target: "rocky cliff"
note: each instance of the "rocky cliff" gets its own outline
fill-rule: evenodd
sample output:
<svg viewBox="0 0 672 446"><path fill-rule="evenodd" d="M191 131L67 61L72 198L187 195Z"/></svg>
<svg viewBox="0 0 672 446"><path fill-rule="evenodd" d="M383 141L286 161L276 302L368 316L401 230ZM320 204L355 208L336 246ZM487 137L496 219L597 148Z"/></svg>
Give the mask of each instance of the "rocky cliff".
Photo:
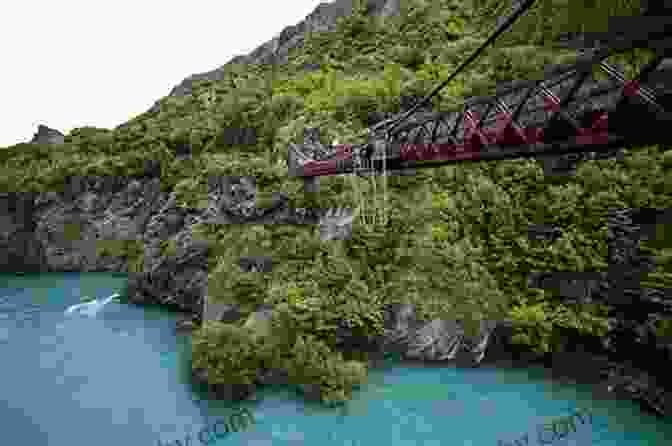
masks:
<svg viewBox="0 0 672 446"><path fill-rule="evenodd" d="M38 144L62 144L64 141L64 135L60 132L47 126L43 125L39 125L37 133L33 137L30 142Z"/></svg>
<svg viewBox="0 0 672 446"><path fill-rule="evenodd" d="M47 261L44 257L44 249L35 236L36 223L34 213L36 201L36 194L26 193L0 193L0 269L6 272L30 271L37 272L45 270Z"/></svg>

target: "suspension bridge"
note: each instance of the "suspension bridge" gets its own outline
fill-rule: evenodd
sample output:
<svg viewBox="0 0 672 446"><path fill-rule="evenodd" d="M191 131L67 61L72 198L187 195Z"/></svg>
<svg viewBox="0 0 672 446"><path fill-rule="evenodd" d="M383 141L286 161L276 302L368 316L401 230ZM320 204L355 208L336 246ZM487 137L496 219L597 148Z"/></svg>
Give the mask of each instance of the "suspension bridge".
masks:
<svg viewBox="0 0 672 446"><path fill-rule="evenodd" d="M610 31L601 36L597 45L580 51L573 63L548 67L540 80L518 80L499 85L492 96L466 98L461 111L440 112L425 109L432 97L477 58L480 53L536 1L528 0L523 2L489 39L446 80L413 107L367 129L369 138L365 143L323 146L318 149L313 143L290 144L287 159L289 175L303 178L306 192L319 190L318 178L322 176L350 174L363 175L405 174L416 169L470 161L489 161L535 157L543 162L545 175L558 176L572 175L579 161L617 156L623 146L636 147L668 143L671 139L666 127L672 125L672 17L651 15L610 19ZM615 55L632 53L643 47L653 55L634 77L627 79L624 67L608 63L607 59ZM595 79L596 72L604 73L606 80Z"/></svg>

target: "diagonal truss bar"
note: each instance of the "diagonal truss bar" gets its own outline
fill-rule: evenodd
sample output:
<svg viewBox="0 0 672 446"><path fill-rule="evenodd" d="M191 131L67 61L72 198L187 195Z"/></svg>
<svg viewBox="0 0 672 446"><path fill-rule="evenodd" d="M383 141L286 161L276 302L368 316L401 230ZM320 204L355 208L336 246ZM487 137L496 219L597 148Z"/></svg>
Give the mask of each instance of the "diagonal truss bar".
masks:
<svg viewBox="0 0 672 446"><path fill-rule="evenodd" d="M609 75L620 83L624 88L624 93L621 101L625 100L628 97L637 96L650 105L656 108L657 111L664 111L664 108L656 102L656 96L655 92L644 85L640 85L640 80L649 74L659 65L663 58L662 55L648 65L653 65L653 70L650 66L646 66L642 73L641 73L634 79L630 81L617 69L604 61L600 63L599 67Z"/></svg>

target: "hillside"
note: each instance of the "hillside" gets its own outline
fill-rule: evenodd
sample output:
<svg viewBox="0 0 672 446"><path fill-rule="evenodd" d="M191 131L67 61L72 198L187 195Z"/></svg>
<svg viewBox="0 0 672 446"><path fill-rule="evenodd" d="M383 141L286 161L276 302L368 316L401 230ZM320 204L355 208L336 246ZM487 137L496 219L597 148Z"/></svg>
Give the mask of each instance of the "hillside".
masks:
<svg viewBox="0 0 672 446"><path fill-rule="evenodd" d="M427 321L461 321L465 344L477 342L485 321L511 321L515 327L514 341L540 352L561 352L570 339L606 340L614 324L606 305L562 302L549 291L528 286L529 271L605 272L611 264L609 210L672 207L672 153L665 147L623 148L624 158L584 162L575 176L559 181L544 177L540 163L528 160L448 166L390 178L386 219L381 218L380 203L367 198L382 179L331 177L323 179L318 197L304 196L301 182L287 176L287 143L301 139L305 127L319 127L326 141L359 142L373 112L398 113L403 105L399 98L425 95L487 38L507 4L498 0L413 0L400 5L400 14L383 15L380 1L367 12L363 7L339 18L332 31L315 33L284 46L283 63L267 64L267 43L254 57L240 58L209 75L192 77L146 113L112 130L86 127L72 130L61 144L21 144L0 149L0 181L3 198L26 210L26 220L16 217L2 239L3 247L19 241L34 250L44 249L38 262L43 269L131 271L137 275L128 294L131 301L164 303L199 314L204 301L234 306L239 315L229 324L207 321L194 337L195 374L212 384L252 386L265 371L284 370L290 383L317 386L318 395L328 401L346 400L366 375L361 349L387 333L390 305L414 305L415 318ZM634 13L633 2L596 1L593 9L572 0L542 0L432 104L441 111L456 107L468 96L492 92L499 81L534 78L548 65L571 60L577 53L557 46L561 33L586 31L585 26L569 19L577 14L598 31L609 15ZM321 242L313 225L267 224L281 220L255 219L239 207L235 219L221 209L239 206L221 198L221 176L252 176L257 183L249 189L253 209L295 209L353 208L358 214L349 239ZM672 248L666 236L667 244L647 245L647 253L656 258L656 267L641 283L650 288L670 287ZM654 333L653 345L663 344L670 356L670 318L660 317L639 323ZM240 257L261 255L272 258L273 270L249 275L237 267ZM453 357L457 347L433 344L408 347L420 359ZM527 229L535 223L562 227L562 235L554 240L531 241ZM123 221L112 231L103 230L103 222L120 217L122 210L143 223ZM33 192L25 198L7 198L12 192ZM108 181L79 181L81 177L112 178ZM437 323L443 333L457 330ZM8 248L18 260L21 248ZM72 248L72 240L82 240L80 248Z"/></svg>

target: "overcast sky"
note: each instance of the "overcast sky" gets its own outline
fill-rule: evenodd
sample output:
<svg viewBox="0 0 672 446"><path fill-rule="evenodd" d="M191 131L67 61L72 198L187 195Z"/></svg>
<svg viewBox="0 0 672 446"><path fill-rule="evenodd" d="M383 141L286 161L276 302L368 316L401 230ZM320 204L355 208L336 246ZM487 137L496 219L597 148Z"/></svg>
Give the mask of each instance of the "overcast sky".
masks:
<svg viewBox="0 0 672 446"><path fill-rule="evenodd" d="M317 0L272 1L268 0L185 0L7 0L0 3L0 128L0 147L29 141L41 123L65 133L76 127L89 126L112 128L149 109L156 100L168 94L172 88L189 75L212 70L226 63L234 56L251 52L258 46L278 35L285 26L294 25L303 19L321 2Z"/></svg>

